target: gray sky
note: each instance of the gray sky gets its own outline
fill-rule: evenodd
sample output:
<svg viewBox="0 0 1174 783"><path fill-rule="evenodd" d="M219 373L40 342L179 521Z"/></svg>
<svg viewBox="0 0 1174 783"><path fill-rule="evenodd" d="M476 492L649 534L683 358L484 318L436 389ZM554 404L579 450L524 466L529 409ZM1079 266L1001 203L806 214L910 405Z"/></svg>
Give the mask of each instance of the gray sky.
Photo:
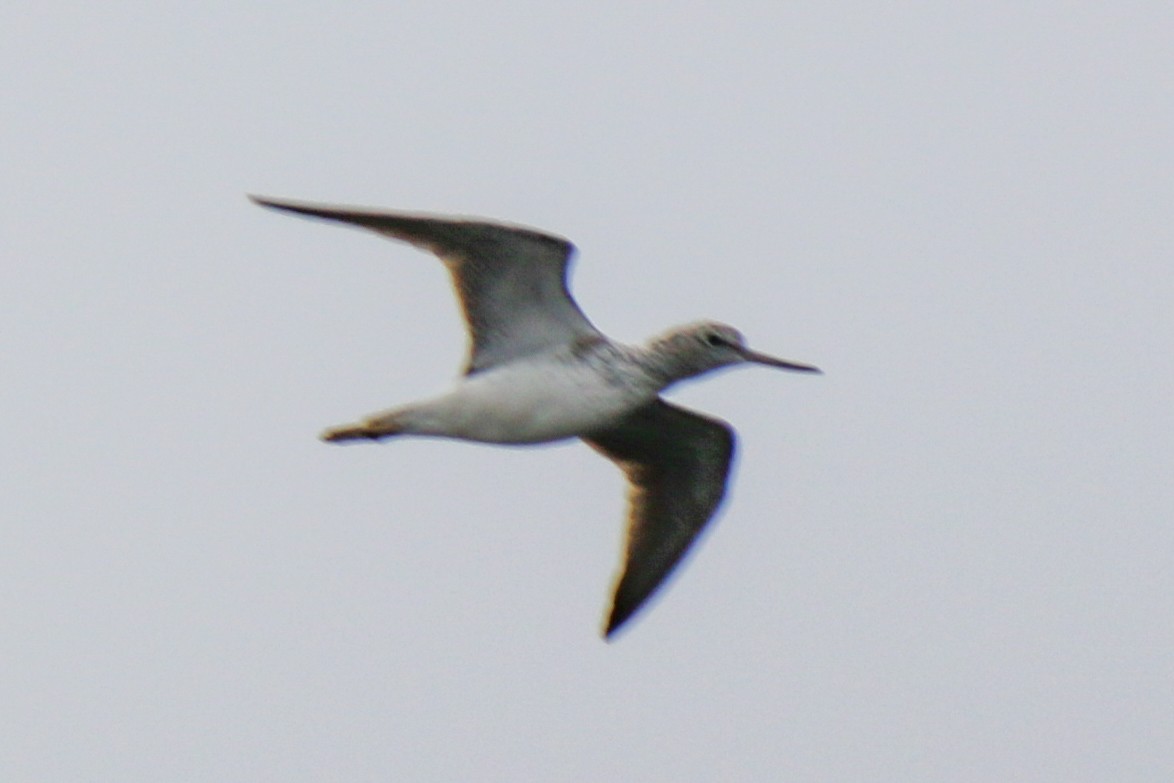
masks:
<svg viewBox="0 0 1174 783"><path fill-rule="evenodd" d="M0 289L0 489L5 510L0 548L0 777L5 781L715 781L1164 781L1174 778L1174 412L1174 220L1174 10L1168 3L794 4L345 3L43 4L0 8L0 245L5 283ZM623 487L618 470L580 444L514 450L419 440L340 449L316 441L320 428L446 388L460 363L464 337L441 265L364 233L267 213L245 202L244 193L493 216L565 234L581 248L572 287L595 324L629 342L703 316L737 324L757 348L825 368L822 378L741 369L674 391L672 399L730 420L742 436L734 487L720 519L670 589L612 645L597 636L620 543Z"/></svg>

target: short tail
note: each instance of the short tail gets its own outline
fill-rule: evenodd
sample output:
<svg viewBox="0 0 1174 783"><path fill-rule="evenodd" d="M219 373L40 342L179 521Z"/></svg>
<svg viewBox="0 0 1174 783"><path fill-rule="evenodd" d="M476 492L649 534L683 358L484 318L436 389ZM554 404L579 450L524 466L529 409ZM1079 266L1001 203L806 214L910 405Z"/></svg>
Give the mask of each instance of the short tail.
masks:
<svg viewBox="0 0 1174 783"><path fill-rule="evenodd" d="M388 417L369 420L358 424L345 425L327 429L320 436L321 440L332 443L366 440L375 441L396 435L403 431L402 425Z"/></svg>

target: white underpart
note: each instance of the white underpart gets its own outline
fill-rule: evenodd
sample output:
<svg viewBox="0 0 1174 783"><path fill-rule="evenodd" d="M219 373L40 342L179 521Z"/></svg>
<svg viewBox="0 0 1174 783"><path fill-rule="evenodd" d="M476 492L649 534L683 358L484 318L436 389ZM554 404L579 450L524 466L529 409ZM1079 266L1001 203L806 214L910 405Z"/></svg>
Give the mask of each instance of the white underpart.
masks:
<svg viewBox="0 0 1174 783"><path fill-rule="evenodd" d="M576 437L614 423L618 418L655 398L658 390L653 382L619 383L608 373L600 373L592 363L578 361L556 354L511 363L466 377L450 393L388 412L397 417L404 427L402 433L446 437L491 443L510 444L542 443Z"/></svg>

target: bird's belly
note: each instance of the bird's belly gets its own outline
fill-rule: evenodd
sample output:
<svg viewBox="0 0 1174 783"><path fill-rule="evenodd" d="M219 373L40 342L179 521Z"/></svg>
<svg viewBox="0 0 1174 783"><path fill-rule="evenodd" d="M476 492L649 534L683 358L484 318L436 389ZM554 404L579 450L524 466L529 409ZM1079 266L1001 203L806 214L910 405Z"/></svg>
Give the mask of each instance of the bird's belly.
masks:
<svg viewBox="0 0 1174 783"><path fill-rule="evenodd" d="M535 366L501 368L466 378L444 401L450 413L449 421L456 424L447 434L453 437L493 443L516 444L549 442L578 436L599 429L655 397L655 390L619 383L586 367L569 369L565 366L540 364Z"/></svg>

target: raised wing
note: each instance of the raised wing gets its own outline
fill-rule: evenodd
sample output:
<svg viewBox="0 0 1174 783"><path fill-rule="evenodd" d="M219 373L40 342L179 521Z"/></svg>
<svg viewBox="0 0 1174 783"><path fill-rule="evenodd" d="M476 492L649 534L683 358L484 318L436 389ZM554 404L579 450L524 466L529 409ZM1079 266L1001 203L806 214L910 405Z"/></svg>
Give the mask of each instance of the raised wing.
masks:
<svg viewBox="0 0 1174 783"><path fill-rule="evenodd" d="M685 410L659 399L629 415L609 428L582 439L619 465L629 480L628 536L624 564L618 578L605 633L609 638L665 581L715 513L723 498L735 445L734 432L726 423Z"/></svg>
<svg viewBox="0 0 1174 783"><path fill-rule="evenodd" d="M250 196L255 203L272 208L360 226L428 251L439 257L449 269L462 308L471 341L466 371L467 375L532 353L538 353L599 334L569 295L566 282L567 268L575 247L564 239L530 229L470 219L408 214L280 200Z"/></svg>

